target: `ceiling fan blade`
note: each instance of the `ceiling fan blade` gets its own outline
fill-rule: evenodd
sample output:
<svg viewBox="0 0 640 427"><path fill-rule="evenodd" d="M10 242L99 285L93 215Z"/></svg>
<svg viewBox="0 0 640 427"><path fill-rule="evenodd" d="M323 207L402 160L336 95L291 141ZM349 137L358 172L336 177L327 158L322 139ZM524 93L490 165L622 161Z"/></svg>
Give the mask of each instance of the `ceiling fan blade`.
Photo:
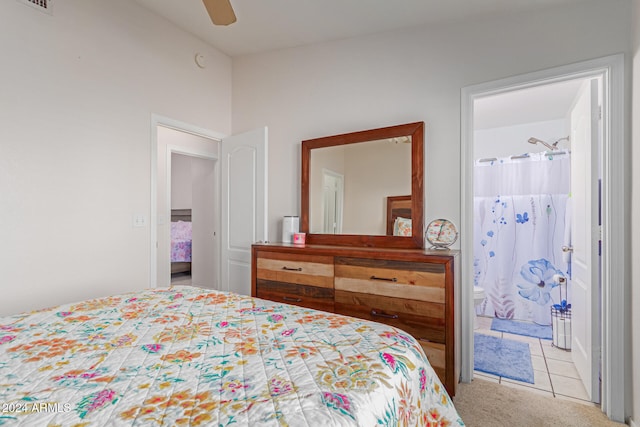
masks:
<svg viewBox="0 0 640 427"><path fill-rule="evenodd" d="M236 17L234 11L230 2L230 0L202 0L212 21L216 25L229 25L236 22Z"/></svg>

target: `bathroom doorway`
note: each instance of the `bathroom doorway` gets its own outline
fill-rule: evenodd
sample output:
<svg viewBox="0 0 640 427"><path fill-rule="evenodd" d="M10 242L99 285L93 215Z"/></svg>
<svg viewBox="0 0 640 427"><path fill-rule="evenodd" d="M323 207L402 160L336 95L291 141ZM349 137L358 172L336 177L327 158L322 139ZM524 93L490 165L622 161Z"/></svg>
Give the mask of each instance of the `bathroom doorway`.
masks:
<svg viewBox="0 0 640 427"><path fill-rule="evenodd" d="M463 88L462 93L462 194L461 246L464 253L474 254L475 225L474 220L474 190L475 180L474 133L475 101L483 98L541 86L581 79L602 79L602 93L602 151L594 153L592 167L586 169L595 176L596 195L590 200L601 200L602 209L594 215L586 234L589 238L588 247L602 250L602 263L600 273L596 270L593 286L588 288L592 298L587 304L591 307L591 314L578 326L587 328L587 335L591 337L591 363L588 368L592 375L590 400L596 400L600 393L602 410L613 420L624 420L624 295L625 271L624 232L625 228L624 171L624 60L621 54L569 65ZM461 381L469 381L473 375L473 313L474 256L463 258L462 273L462 366ZM528 222L522 211L516 213L515 217L508 219L513 222ZM524 145L532 136L552 145L558 140L545 141L541 136L527 135ZM572 254L574 267L578 256L577 251ZM532 296L527 290L518 297ZM589 210L598 206L590 201ZM520 266L513 266L517 273L521 271ZM602 227L598 227L597 222L600 216ZM599 295L607 295L607 300L601 299ZM600 172L602 181L596 180ZM574 329L574 334L581 332Z"/></svg>
<svg viewBox="0 0 640 427"><path fill-rule="evenodd" d="M474 285L484 288L487 297L476 309L477 315L500 320L492 322L492 331L509 321L524 328L521 336L528 336L525 328L529 324L543 331L547 329L552 340L552 307L573 306L566 311L568 337L563 328L563 338L570 341L563 350L572 352L569 357L551 347L545 354L545 342L531 341L535 352L542 344L542 354L531 354L536 380L532 387L554 394L599 403L599 341L592 342L592 336L600 337L598 331L586 331L584 326L599 322L600 294L593 302L572 281L573 254L569 252L574 240L582 236L581 232L572 234L572 206L579 191L589 179L588 174L595 173L594 180L599 181L599 171L576 166L575 158L583 158L592 151L591 140L576 140L584 131L578 127L594 128L593 151L600 154L601 128L599 116L589 114L595 123L575 119L584 92L593 97L594 109L600 109L602 88L598 78L581 78L520 89L476 99L474 106ZM600 288L598 281L600 261L597 256L589 261L597 281L588 285ZM586 211L600 212L600 200L594 199ZM599 241L582 242L585 248L598 247ZM502 339L515 338L506 332ZM593 374L587 364L595 365ZM593 159L593 164L600 165L599 159ZM586 360L596 354L597 360ZM592 79L595 88L591 94Z"/></svg>
<svg viewBox="0 0 640 427"><path fill-rule="evenodd" d="M573 223L572 204L584 202L585 185L593 171L595 183L599 182L599 169L586 168L579 163L593 150L599 156L602 128L598 112L602 103L602 79L589 77L556 82L480 98L474 100L474 286L483 288L486 298L475 308L481 327L476 333L500 338L505 345L515 341L529 344L530 350L521 363L531 364L534 376L526 381L501 376L499 365L505 361L496 359L496 368L489 363L477 365L475 375L552 396L568 397L589 402L599 402L599 343L591 340L592 335L599 337L599 331L588 331L585 326L600 323L600 294L596 293L596 301L591 302L582 284L598 287L600 261L597 253L588 261L595 277L573 283L575 264L571 250L574 240L582 238L584 227ZM601 211L597 193L584 213ZM580 243L587 250L598 247L596 240ZM586 111L587 120L581 120L585 101L594 111ZM592 164L601 164L595 157ZM597 360L589 360L596 353Z"/></svg>

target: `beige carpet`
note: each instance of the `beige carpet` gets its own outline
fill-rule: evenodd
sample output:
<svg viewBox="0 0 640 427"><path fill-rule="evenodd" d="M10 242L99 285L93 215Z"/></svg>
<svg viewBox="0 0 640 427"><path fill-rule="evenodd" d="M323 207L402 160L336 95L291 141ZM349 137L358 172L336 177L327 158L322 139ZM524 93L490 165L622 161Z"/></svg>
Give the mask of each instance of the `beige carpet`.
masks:
<svg viewBox="0 0 640 427"><path fill-rule="evenodd" d="M604 427L625 425L608 420L598 407L586 405L556 398L552 398L494 383L478 379L474 379L470 384L461 383L454 399L454 403L463 421L470 427L494 427L509 426L526 427L530 426L541 427L555 426L568 427L573 426L578 427L593 426Z"/></svg>

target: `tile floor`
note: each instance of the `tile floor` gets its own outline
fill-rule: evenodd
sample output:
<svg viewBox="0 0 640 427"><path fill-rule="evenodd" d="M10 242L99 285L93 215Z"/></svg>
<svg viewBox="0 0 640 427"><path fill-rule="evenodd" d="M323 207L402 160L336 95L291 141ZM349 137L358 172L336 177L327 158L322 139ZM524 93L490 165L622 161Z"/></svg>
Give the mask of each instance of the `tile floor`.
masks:
<svg viewBox="0 0 640 427"><path fill-rule="evenodd" d="M525 336L517 335L491 330L492 318L478 316L478 328L475 332L529 343L534 373L534 384L522 382L477 371L473 375L484 380L491 381L511 387L517 388L552 397L569 400L588 405L596 405L588 400L588 396L571 359L571 352L560 349L552 346L552 341Z"/></svg>

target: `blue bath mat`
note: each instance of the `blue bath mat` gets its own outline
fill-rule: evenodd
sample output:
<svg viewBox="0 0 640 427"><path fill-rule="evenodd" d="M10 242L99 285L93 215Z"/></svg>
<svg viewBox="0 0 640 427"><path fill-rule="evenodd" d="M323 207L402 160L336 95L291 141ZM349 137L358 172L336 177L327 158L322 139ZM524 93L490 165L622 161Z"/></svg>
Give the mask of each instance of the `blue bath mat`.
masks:
<svg viewBox="0 0 640 427"><path fill-rule="evenodd" d="M474 369L482 372L533 384L534 382L534 376L529 347L527 343L475 333L474 336Z"/></svg>
<svg viewBox="0 0 640 427"><path fill-rule="evenodd" d="M539 325L533 323L513 320L494 318L492 321L491 329L494 330L519 335L551 340L552 338L552 327Z"/></svg>

